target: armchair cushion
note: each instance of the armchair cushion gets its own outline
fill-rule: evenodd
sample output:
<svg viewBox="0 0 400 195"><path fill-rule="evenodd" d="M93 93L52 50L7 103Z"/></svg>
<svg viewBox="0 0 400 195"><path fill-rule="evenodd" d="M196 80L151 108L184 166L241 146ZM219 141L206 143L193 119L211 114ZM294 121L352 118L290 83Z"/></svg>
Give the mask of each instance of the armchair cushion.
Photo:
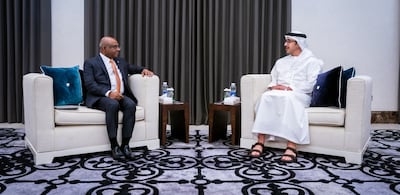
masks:
<svg viewBox="0 0 400 195"><path fill-rule="evenodd" d="M308 114L309 124L312 125L316 125L335 126L344 126L345 120L345 109L340 109L333 107L308 107L310 108L306 108L306 110Z"/></svg>
<svg viewBox="0 0 400 195"><path fill-rule="evenodd" d="M86 107L87 106L79 106L77 110L71 110L55 109L54 116L55 114L55 124L58 125L105 125L105 114L103 111ZM137 106L136 109L135 117L136 121L139 121L144 120L144 108L140 106ZM120 110L118 118L118 123L122 124L122 120L123 116L122 112Z"/></svg>
<svg viewBox="0 0 400 195"><path fill-rule="evenodd" d="M312 98L310 106L313 107L320 107L333 106L340 107L340 87L341 81L342 67L340 66L335 68L334 68L326 72L319 74L315 85L312 94Z"/></svg>
<svg viewBox="0 0 400 195"><path fill-rule="evenodd" d="M79 71L79 66L77 65L73 67L63 68L56 68L42 65L40 68L44 74L50 76L53 80L54 102L54 106L73 105L79 105L82 101L82 89L80 76Z"/></svg>

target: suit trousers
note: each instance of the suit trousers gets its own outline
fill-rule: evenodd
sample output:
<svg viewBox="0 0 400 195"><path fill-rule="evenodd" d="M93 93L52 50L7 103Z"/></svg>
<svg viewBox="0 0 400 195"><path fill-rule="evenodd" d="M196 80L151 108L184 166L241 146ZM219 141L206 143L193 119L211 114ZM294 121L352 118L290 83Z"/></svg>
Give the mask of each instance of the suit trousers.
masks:
<svg viewBox="0 0 400 195"><path fill-rule="evenodd" d="M118 113L120 109L123 114L122 138L129 140L132 136L134 126L135 122L136 104L130 97L124 96L124 98L118 101L118 100L113 99L106 97L102 97L96 102L95 107L105 112L106 114L106 123L108 135L110 140L117 137L118 120Z"/></svg>

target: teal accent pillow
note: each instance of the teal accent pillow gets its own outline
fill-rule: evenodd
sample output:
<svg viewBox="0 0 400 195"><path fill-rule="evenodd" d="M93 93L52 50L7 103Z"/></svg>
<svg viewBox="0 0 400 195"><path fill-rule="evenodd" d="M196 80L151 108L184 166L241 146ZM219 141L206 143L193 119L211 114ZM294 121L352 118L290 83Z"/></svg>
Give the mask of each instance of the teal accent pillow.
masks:
<svg viewBox="0 0 400 195"><path fill-rule="evenodd" d="M77 65L73 67L67 67L63 68L46 66L43 65L39 67L43 73L48 76L52 77L53 81L54 101L54 106L75 105L79 105L82 101L82 88L80 75L79 70L79 66Z"/></svg>
<svg viewBox="0 0 400 195"><path fill-rule="evenodd" d="M326 107L331 106L340 107L341 78L342 72L342 67L340 66L325 72L318 75L317 80L312 93L312 97L310 105L312 107Z"/></svg>
<svg viewBox="0 0 400 195"><path fill-rule="evenodd" d="M341 84L341 88L340 99L341 107L344 108L346 107L346 103L347 89L347 83L348 79L349 79L355 76L355 69L356 68L352 67L348 69L343 71L342 74Z"/></svg>

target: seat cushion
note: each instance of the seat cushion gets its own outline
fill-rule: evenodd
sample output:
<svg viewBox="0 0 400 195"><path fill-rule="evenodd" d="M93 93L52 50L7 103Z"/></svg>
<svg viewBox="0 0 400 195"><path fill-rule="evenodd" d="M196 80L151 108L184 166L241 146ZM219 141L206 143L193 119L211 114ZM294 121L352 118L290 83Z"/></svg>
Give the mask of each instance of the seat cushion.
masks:
<svg viewBox="0 0 400 195"><path fill-rule="evenodd" d="M337 126L344 126L345 116L345 109L342 108L342 109L334 107L310 107L305 109L308 112L309 122L310 125L318 125Z"/></svg>
<svg viewBox="0 0 400 195"><path fill-rule="evenodd" d="M79 108L75 110L67 110L55 109L55 121L56 125L92 125L96 124L97 125L101 124L101 125L105 124L105 114L102 110L92 109L85 106L79 106ZM137 105L136 110L136 121L144 120L144 108ZM118 123L122 123L122 117L123 115L121 111L119 113Z"/></svg>

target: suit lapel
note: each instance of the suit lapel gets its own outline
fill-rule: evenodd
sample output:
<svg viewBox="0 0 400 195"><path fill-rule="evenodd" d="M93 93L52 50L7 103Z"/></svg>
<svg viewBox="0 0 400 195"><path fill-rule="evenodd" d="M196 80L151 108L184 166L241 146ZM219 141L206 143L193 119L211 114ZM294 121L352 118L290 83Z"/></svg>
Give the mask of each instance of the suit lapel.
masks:
<svg viewBox="0 0 400 195"><path fill-rule="evenodd" d="M95 59L99 62L96 64L99 64L102 71L105 76L106 74L106 76L111 84L110 79L108 72L106 68L106 66L103 61L100 55L100 53L97 57L97 59Z"/></svg>

